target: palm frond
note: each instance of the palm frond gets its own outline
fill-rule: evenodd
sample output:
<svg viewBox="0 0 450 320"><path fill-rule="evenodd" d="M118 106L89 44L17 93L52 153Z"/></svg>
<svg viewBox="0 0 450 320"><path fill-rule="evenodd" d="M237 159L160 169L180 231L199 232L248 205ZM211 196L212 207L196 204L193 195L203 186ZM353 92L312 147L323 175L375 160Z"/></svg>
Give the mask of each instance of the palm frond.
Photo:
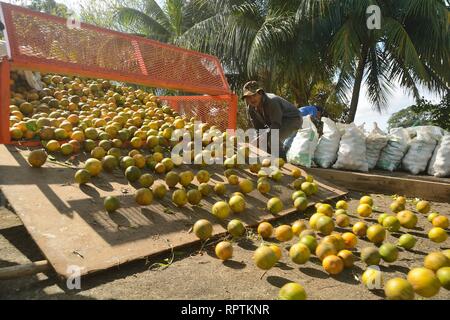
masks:
<svg viewBox="0 0 450 320"><path fill-rule="evenodd" d="M118 8L116 15L117 18L122 24L133 27L150 37L155 38L159 40L163 40L170 36L170 32L163 27L160 23L151 17L140 11L136 9L126 7Z"/></svg>

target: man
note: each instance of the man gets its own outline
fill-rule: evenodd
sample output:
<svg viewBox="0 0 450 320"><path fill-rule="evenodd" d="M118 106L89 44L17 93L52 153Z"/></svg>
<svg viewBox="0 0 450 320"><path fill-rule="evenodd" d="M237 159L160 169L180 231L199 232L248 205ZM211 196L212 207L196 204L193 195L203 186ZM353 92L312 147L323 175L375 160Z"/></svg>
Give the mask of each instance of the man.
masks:
<svg viewBox="0 0 450 320"><path fill-rule="evenodd" d="M256 81L251 81L246 83L243 89L243 94L242 98L246 101L248 116L252 123L254 128L258 130L264 129L279 130L280 147L279 156L285 159L287 150L284 147L284 141L296 133L302 126L302 118L299 113L297 108L292 104L286 100L280 97L270 93L265 93L263 89L259 86Z"/></svg>
<svg viewBox="0 0 450 320"><path fill-rule="evenodd" d="M323 108L318 106L312 105L308 106L305 106L301 108L300 109L301 116L304 117L310 115L312 116L310 117L320 120L323 115Z"/></svg>
<svg viewBox="0 0 450 320"><path fill-rule="evenodd" d="M323 123L321 122L321 118L325 116L326 116L325 111L322 107L313 105L309 105L311 106L305 106L299 109L301 116L304 117L310 115L313 122L317 129L319 136L321 136L323 132Z"/></svg>

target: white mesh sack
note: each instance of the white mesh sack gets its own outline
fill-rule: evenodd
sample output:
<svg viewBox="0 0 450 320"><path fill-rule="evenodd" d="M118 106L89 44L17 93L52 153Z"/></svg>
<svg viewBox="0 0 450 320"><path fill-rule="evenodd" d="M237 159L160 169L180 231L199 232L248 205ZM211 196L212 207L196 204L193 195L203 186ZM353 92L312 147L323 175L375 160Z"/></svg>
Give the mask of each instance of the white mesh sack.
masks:
<svg viewBox="0 0 450 320"><path fill-rule="evenodd" d="M409 135L407 130L403 128L395 128L391 130L389 135L389 139L388 143L385 148L381 151L380 157L377 163L376 167L384 170L391 171L391 172L397 169L401 163L401 160L408 150L410 139Z"/></svg>
<svg viewBox="0 0 450 320"><path fill-rule="evenodd" d="M366 157L366 139L363 131L354 124L353 123L345 127L345 132L341 139L339 148L338 153L338 157L336 162L332 167L336 169L353 170L367 172L368 170L368 165Z"/></svg>
<svg viewBox="0 0 450 320"><path fill-rule="evenodd" d="M324 124L323 127L323 134L319 141L318 145L315 151L314 158L314 162L319 166L323 168L328 168L332 166L337 158L337 153L339 148L339 144L341 137L341 135L335 123L329 118L324 117L321 119Z"/></svg>
<svg viewBox="0 0 450 320"><path fill-rule="evenodd" d="M416 132L416 137L411 141L409 149L402 161L402 165L405 170L415 175L425 171L428 163L432 156L437 143L437 139L433 138L433 133L430 128L424 127L420 127Z"/></svg>
<svg viewBox="0 0 450 320"><path fill-rule="evenodd" d="M426 130L430 136L436 140L440 141L444 134L445 134L445 130L437 126L427 125L429 126L417 126L406 128L409 134L411 139L415 138L417 135L418 131Z"/></svg>
<svg viewBox="0 0 450 320"><path fill-rule="evenodd" d="M438 177L445 177L450 176L450 133L446 133L443 137L440 142L435 149L434 153L430 162L428 169L428 174Z"/></svg>
<svg viewBox="0 0 450 320"><path fill-rule="evenodd" d="M374 123L374 128L369 134L366 139L366 150L368 166L369 170L373 169L376 165L379 158L382 150L387 144L389 139L387 135L383 131L379 129L377 123Z"/></svg>
<svg viewBox="0 0 450 320"><path fill-rule="evenodd" d="M312 167L313 157L317 146L318 140L318 135L317 130L311 119L311 115L303 118L303 123L302 128L297 133L286 155L287 161L290 163L307 167Z"/></svg>

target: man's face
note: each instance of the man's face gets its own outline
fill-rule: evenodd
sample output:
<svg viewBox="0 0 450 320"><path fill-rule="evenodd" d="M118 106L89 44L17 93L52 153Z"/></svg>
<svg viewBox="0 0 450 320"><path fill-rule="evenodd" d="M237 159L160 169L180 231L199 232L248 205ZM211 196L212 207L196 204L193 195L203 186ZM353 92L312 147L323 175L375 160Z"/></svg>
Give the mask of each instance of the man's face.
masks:
<svg viewBox="0 0 450 320"><path fill-rule="evenodd" d="M260 104L262 99L262 95L259 93L253 95L245 97L246 102L249 106L254 107L258 107Z"/></svg>

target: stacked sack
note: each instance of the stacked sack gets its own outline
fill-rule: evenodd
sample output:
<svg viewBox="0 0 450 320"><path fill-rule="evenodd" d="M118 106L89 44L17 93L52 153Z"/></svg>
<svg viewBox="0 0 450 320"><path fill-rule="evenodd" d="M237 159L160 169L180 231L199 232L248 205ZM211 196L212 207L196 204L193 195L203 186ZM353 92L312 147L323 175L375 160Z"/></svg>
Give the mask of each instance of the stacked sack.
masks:
<svg viewBox="0 0 450 320"><path fill-rule="evenodd" d="M286 155L287 161L295 165L298 165L310 168L312 166L314 154L317 146L318 140L318 133L316 128L310 116L305 116L307 117L303 117L303 123L302 128L297 133Z"/></svg>
<svg viewBox="0 0 450 320"><path fill-rule="evenodd" d="M366 138L366 152L369 171L370 170L374 169L380 157L381 152L386 146L389 140L388 136L381 130L379 128L375 121L373 130L370 132Z"/></svg>
<svg viewBox="0 0 450 320"><path fill-rule="evenodd" d="M354 123L347 125L340 125L341 131L343 134L341 139L337 156L337 161L332 167L336 169L351 170L366 172L368 171L368 164L366 156L366 138L362 127L357 127Z"/></svg>
<svg viewBox="0 0 450 320"><path fill-rule="evenodd" d="M408 150L410 141L410 136L407 130L403 128L395 128L390 131L388 138L387 146L381 151L380 157L377 162L376 167L380 169L385 170L392 172L396 170L400 167L402 159Z"/></svg>
<svg viewBox="0 0 450 320"><path fill-rule="evenodd" d="M339 149L339 145L341 138L341 134L336 125L331 119L323 117L322 119L323 125L323 134L318 143L314 156L314 163L320 167L325 168L329 168L336 162L337 158L337 154Z"/></svg>
<svg viewBox="0 0 450 320"><path fill-rule="evenodd" d="M442 139L443 133L439 127L427 126L413 128L416 130L412 133L413 138L410 143L409 149L402 161L403 169L415 175L426 171L428 163L432 157L437 144ZM411 133L411 128L409 128Z"/></svg>
<svg viewBox="0 0 450 320"><path fill-rule="evenodd" d="M429 164L428 171L428 175L433 175L437 177L446 177L450 176L450 133L446 132L435 149L431 160Z"/></svg>
<svg viewBox="0 0 450 320"><path fill-rule="evenodd" d="M354 124L348 124L334 123L331 119L323 118L324 130L323 136L318 139L317 131L309 116L305 117L303 129L298 132L287 155L287 160L293 164L310 167L314 164L322 168L331 168L366 172L375 168L392 172L401 169L416 175L426 172L437 177L450 177L450 133L436 126L422 126L407 128L395 128L390 130L389 134L384 133L375 122L372 131L366 135L364 131L364 125L359 127Z"/></svg>

